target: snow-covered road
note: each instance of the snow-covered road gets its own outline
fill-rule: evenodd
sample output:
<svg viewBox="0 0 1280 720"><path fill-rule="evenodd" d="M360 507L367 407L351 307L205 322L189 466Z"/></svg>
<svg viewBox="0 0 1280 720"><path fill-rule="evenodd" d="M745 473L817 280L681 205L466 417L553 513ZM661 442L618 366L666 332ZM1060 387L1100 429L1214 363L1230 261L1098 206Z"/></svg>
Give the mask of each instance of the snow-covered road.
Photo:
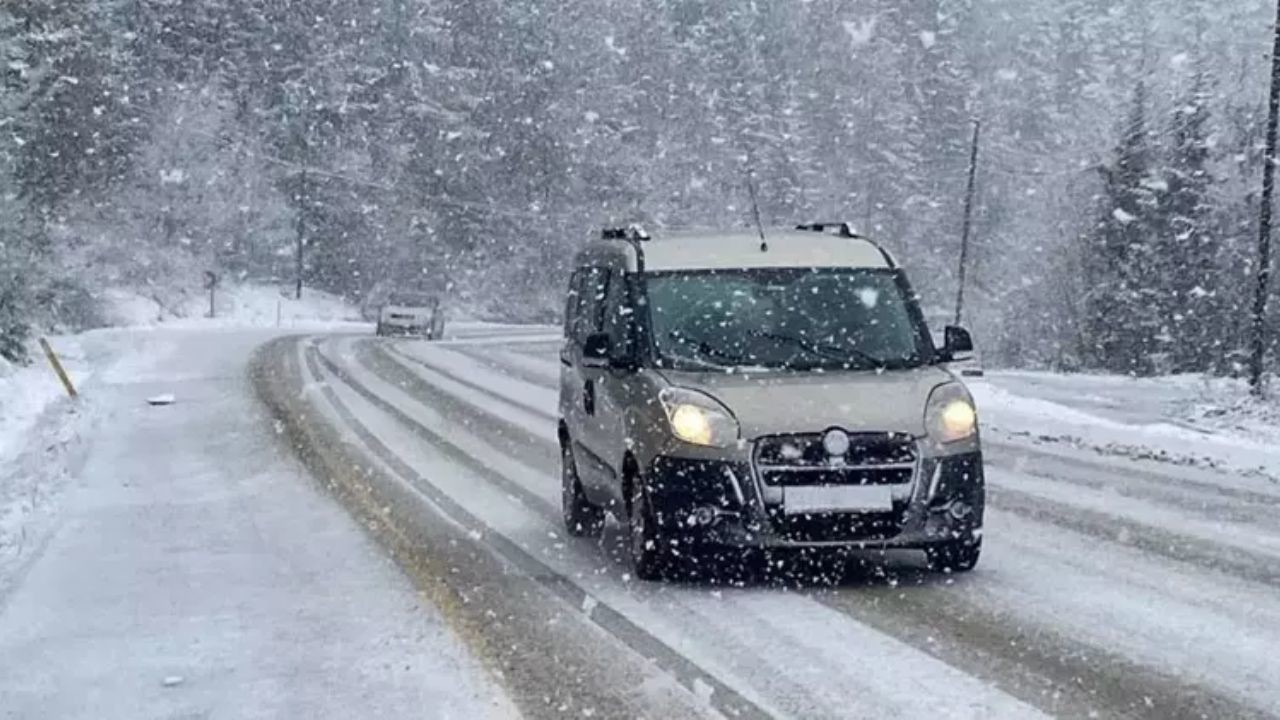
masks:
<svg viewBox="0 0 1280 720"><path fill-rule="evenodd" d="M507 330L436 344L348 337L321 338L278 349L275 362L293 366L313 422L331 423L349 460L399 482L414 512L446 517L461 526L468 540L541 588L525 599L567 627L585 622L595 627L596 652L625 662L653 663L656 683L665 677L725 715L813 718L883 717L1272 717L1280 715L1280 541L1280 489L1265 479L1004 441L989 448L991 503L984 563L969 577L928 575L910 556L894 557L864 573L765 577L744 587L638 584L627 575L615 527L599 542L566 539L559 526L556 415L557 345L544 332ZM524 639L534 646L548 637L535 632Z"/></svg>
<svg viewBox="0 0 1280 720"><path fill-rule="evenodd" d="M466 718L515 716L513 707L441 616L340 505L315 484L281 438L249 387L246 368L252 350L271 338L268 331L112 331L89 338L92 343L112 345L116 360L82 388L87 446L73 479L67 482L53 528L24 552L8 583L0 583L0 717L16 719L261 718ZM166 392L177 396L173 406L152 408L145 399Z"/></svg>
<svg viewBox="0 0 1280 720"><path fill-rule="evenodd" d="M817 564L754 575L745 583L640 583L629 576L619 529L611 524L601 541L567 539L560 525L556 413L559 360L555 329L472 325L445 342L382 340L358 334L287 338L265 330L114 331L84 338L85 400L75 418L80 442L59 505L14 562L0 569L0 718L271 717L788 717L793 718L1280 717L1280 487L1264 476L1118 457L1004 431L988 443L989 511L986 553L975 574L953 577L929 574L911 553L873 559L863 570ZM1001 407L1006 426L1018 422L1025 402ZM146 398L174 393L173 406L151 407ZM1052 419L1049 397L1027 419Z"/></svg>

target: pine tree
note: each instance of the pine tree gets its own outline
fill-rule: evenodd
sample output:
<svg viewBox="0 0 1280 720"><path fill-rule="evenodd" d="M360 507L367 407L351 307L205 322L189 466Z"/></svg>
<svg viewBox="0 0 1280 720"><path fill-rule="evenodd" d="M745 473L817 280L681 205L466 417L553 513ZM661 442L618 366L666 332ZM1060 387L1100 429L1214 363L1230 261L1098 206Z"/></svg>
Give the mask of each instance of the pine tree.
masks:
<svg viewBox="0 0 1280 720"><path fill-rule="evenodd" d="M1087 237L1084 261L1086 280L1085 331L1087 345L1093 364L1115 372L1146 374L1155 370L1150 355L1155 351L1158 319L1153 303L1157 293L1150 280L1155 200L1152 187L1153 152L1147 119L1148 91L1145 82L1139 82L1135 88L1131 105L1113 161L1102 167L1105 188L1104 215L1093 233Z"/></svg>
<svg viewBox="0 0 1280 720"><path fill-rule="evenodd" d="M1210 194L1214 179L1208 166L1210 161L1209 136L1210 131L1209 88L1205 68L1198 66L1187 94L1178 100L1167 136L1169 144L1163 183L1159 184L1158 237L1160 300L1164 332L1171 350L1174 372L1206 371L1222 349L1214 331L1221 320L1218 307L1217 247L1211 232Z"/></svg>
<svg viewBox="0 0 1280 720"><path fill-rule="evenodd" d="M29 298L32 264L29 254L29 238L21 231L20 218L26 215L25 203L17 194L17 170L21 139L9 132L0 132L0 357L16 362L24 360L26 355L25 342L29 333ZM0 128L12 125L20 114L19 91L22 86L21 72L25 55L18 22L6 6L0 6Z"/></svg>
<svg viewBox="0 0 1280 720"><path fill-rule="evenodd" d="M0 357L13 362L24 362L27 358L26 342L29 338L32 300L31 293L36 265L31 238L26 235L22 226L20 200L11 194L6 196L0 196ZM9 179L4 173L4 168L0 165L0 182Z"/></svg>

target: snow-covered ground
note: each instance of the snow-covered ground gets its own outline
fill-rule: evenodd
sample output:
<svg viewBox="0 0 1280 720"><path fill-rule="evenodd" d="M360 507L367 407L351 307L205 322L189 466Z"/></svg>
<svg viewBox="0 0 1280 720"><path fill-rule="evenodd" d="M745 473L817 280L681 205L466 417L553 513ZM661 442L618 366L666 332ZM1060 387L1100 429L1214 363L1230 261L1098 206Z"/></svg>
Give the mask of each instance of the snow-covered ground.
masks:
<svg viewBox="0 0 1280 720"><path fill-rule="evenodd" d="M1066 375L1036 372L996 371L981 379L967 379L983 416L985 429L996 438L1047 445L1074 445L1103 454L1213 467L1255 475L1280 483L1280 456L1275 447L1280 434L1280 399L1252 399L1245 384L1235 380L1182 376L1140 379L1086 374Z"/></svg>
<svg viewBox="0 0 1280 720"><path fill-rule="evenodd" d="M49 338L77 387L92 383L100 373L128 375L136 365L160 356L164 341L147 336L157 329L225 331L240 328L278 329L282 332L364 331L368 329L354 306L328 293L307 289L301 302L292 298L285 288L252 284L228 286L216 294L216 317L208 317L208 297L192 297L180 307L164 309L155 301L132 291L114 290L104 294L106 317L120 327ZM40 535L38 530L68 472L68 451L81 435L95 404L92 393L72 403L35 342L30 346L32 364L22 368L0 359L0 580L5 565L31 537Z"/></svg>
<svg viewBox="0 0 1280 720"><path fill-rule="evenodd" d="M438 609L422 601L411 583L351 517L313 481L280 439L250 389L245 369L252 351L281 331L198 326L103 330L53 341L72 369L82 396L78 403L57 400L38 365L8 375L3 418L7 455L0 471L10 532L0 551L0 718L276 717L514 718L516 710ZM49 442L76 447L51 471ZM172 406L152 407L146 399L172 393ZM48 491L52 474L61 492Z"/></svg>

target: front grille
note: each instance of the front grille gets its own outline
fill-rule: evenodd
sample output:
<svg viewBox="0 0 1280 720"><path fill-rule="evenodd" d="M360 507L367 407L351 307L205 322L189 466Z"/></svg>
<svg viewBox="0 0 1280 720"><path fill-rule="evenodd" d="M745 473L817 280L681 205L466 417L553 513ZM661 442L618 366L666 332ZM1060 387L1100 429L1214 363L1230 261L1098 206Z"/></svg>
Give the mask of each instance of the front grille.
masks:
<svg viewBox="0 0 1280 720"><path fill-rule="evenodd" d="M758 441L755 453L755 463L762 483L772 487L874 485L902 485L912 482L917 458L916 444L912 436L892 433L850 434L850 449L842 456L830 457L823 445L823 436L818 434L770 437Z"/></svg>

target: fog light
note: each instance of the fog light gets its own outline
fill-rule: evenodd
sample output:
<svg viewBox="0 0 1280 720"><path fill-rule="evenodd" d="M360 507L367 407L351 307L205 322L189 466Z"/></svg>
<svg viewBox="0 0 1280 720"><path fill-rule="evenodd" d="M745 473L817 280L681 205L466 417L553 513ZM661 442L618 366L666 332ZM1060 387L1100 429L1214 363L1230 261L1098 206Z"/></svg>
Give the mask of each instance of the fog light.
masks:
<svg viewBox="0 0 1280 720"><path fill-rule="evenodd" d="M707 506L696 508L692 516L692 520L698 525L703 526L708 526L715 522L717 518L717 514L714 508Z"/></svg>
<svg viewBox="0 0 1280 720"><path fill-rule="evenodd" d="M949 513L955 520L960 521L965 520L973 514L973 508L969 505L961 501L954 501L949 508Z"/></svg>

